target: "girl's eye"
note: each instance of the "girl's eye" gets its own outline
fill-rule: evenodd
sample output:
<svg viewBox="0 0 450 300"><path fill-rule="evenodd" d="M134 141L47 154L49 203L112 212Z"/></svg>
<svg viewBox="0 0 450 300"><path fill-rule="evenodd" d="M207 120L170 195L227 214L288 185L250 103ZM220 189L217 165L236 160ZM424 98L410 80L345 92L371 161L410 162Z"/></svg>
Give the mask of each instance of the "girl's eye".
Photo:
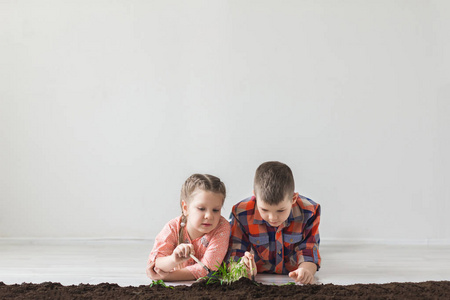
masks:
<svg viewBox="0 0 450 300"><path fill-rule="evenodd" d="M217 212L216 213L221 211L217 209L213 209L213 212Z"/></svg>
<svg viewBox="0 0 450 300"><path fill-rule="evenodd" d="M199 207L197 208L201 211L204 211L206 209L204 208Z"/></svg>
<svg viewBox="0 0 450 300"><path fill-rule="evenodd" d="M278 210L277 212L282 213L280 212L284 212L284 210Z"/></svg>

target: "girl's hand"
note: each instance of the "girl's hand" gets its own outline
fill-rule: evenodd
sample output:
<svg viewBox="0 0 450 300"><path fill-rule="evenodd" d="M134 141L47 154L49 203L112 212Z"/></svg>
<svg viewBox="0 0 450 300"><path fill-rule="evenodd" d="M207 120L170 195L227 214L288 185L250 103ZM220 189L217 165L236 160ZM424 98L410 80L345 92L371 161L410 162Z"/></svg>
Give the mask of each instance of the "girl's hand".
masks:
<svg viewBox="0 0 450 300"><path fill-rule="evenodd" d="M246 251L244 255L241 260L245 265L247 269L247 272L250 279L251 277L251 275L257 275L257 271L256 264L254 259L254 255L247 251Z"/></svg>
<svg viewBox="0 0 450 300"><path fill-rule="evenodd" d="M155 267L155 262L152 262L148 264L146 272L148 277L153 280L164 280L167 276L169 273L170 272L165 272L160 269Z"/></svg>
<svg viewBox="0 0 450 300"><path fill-rule="evenodd" d="M175 263L179 264L184 262L190 259L190 254L191 254L195 255L194 248L195 247L191 244L179 244L174 250L172 254Z"/></svg>
<svg viewBox="0 0 450 300"><path fill-rule="evenodd" d="M314 275L308 270L305 268L303 268L299 267L298 269L293 271L289 273L289 277L295 280L296 283L307 284L311 284L315 283Z"/></svg>

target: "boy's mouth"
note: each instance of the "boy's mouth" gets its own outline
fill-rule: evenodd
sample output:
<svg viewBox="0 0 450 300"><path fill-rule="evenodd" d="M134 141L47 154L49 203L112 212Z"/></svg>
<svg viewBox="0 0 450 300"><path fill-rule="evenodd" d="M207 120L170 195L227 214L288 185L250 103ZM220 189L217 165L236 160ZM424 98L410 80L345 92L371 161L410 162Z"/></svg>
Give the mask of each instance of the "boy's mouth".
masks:
<svg viewBox="0 0 450 300"><path fill-rule="evenodd" d="M202 223L202 226L204 226L208 227L212 225L213 224L206 223Z"/></svg>

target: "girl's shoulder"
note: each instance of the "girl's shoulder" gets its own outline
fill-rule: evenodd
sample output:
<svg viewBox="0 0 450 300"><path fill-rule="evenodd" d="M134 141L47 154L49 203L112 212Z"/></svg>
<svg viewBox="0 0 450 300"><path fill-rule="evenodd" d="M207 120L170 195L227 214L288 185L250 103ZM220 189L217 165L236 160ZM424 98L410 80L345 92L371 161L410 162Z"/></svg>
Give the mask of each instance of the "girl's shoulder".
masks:
<svg viewBox="0 0 450 300"><path fill-rule="evenodd" d="M181 216L180 216L173 219L166 223L166 226L165 224L164 229L171 231L174 231L178 232L180 228L181 218Z"/></svg>

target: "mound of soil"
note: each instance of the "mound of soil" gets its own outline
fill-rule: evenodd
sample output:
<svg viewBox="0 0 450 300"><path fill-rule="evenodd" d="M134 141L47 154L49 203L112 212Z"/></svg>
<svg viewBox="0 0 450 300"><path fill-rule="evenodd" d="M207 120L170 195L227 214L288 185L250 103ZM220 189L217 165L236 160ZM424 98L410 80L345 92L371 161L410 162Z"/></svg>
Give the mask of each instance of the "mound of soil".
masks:
<svg viewBox="0 0 450 300"><path fill-rule="evenodd" d="M183 285L171 287L155 286L151 287L142 285L138 287L121 287L116 284L103 283L96 285L83 284L68 286L63 286L59 283L48 282L40 284L32 284L28 283L9 285L0 282L0 299L172 299L281 299L289 299L293 297L300 299L306 298L311 299L450 299L450 281L432 281L417 283L362 284L340 286L331 284L302 286L298 285L258 285L246 278L242 278L231 285L212 284L208 285L204 282L197 282L188 287Z"/></svg>

